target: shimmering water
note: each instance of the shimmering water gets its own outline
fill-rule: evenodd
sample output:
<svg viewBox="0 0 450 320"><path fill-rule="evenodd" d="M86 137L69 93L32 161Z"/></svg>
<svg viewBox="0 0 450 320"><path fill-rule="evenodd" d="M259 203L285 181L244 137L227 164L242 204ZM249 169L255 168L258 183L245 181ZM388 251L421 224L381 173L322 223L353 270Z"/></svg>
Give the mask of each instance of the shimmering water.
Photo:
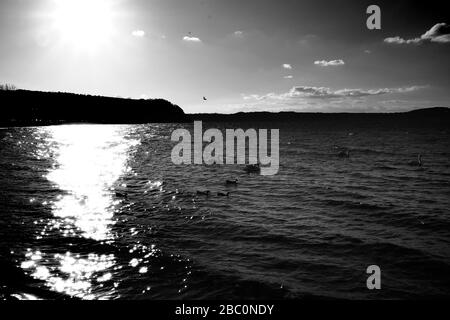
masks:
<svg viewBox="0 0 450 320"><path fill-rule="evenodd" d="M50 298L112 299L293 298L347 298L354 299L448 297L450 293L450 164L450 133L444 128L411 128L405 127L377 128L350 126L309 125L292 123L261 123L261 128L280 128L280 170L277 176L247 175L241 165L175 166L170 159L172 130L182 127L192 128L189 124L157 124L126 126L100 125L74 125L34 128L0 129L0 297L5 299ZM366 268L374 263L382 269L382 290L375 292L366 289ZM250 123L207 124L212 128L242 128L258 126ZM423 155L424 167L410 166L419 153ZM350 158L340 158L336 155L344 148L350 149ZM238 186L226 186L225 181L232 178L240 179ZM197 195L197 190L211 190L211 196ZM229 197L217 196L221 191L230 193Z"/></svg>

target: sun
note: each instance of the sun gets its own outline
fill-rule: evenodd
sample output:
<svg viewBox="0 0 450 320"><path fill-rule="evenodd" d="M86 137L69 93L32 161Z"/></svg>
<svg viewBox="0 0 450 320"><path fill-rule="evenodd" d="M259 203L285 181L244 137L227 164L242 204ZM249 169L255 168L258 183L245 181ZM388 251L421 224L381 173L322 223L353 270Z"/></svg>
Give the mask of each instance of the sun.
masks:
<svg viewBox="0 0 450 320"><path fill-rule="evenodd" d="M103 45L111 40L114 26L114 13L111 6L112 0L54 0L55 6L52 14L53 26L58 33L63 43L79 50L94 52Z"/></svg>

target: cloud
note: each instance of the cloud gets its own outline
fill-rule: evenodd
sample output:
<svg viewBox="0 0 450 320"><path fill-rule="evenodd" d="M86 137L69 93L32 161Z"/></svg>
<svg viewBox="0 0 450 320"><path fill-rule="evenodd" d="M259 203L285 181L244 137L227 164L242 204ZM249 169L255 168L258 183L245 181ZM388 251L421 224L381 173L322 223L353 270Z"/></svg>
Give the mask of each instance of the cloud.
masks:
<svg viewBox="0 0 450 320"><path fill-rule="evenodd" d="M385 42L389 44L420 44L422 40L419 38L412 39L406 40L398 36L394 37L391 37L384 39L384 43Z"/></svg>
<svg viewBox="0 0 450 320"><path fill-rule="evenodd" d="M293 76L292 75L288 75L283 77L285 79L293 79Z"/></svg>
<svg viewBox="0 0 450 320"><path fill-rule="evenodd" d="M438 23L423 35L420 37L425 40L430 40L431 42L444 43L449 43L450 41L450 26L445 23Z"/></svg>
<svg viewBox="0 0 450 320"><path fill-rule="evenodd" d="M369 54L373 53L370 51L372 50L365 50L364 53Z"/></svg>
<svg viewBox="0 0 450 320"><path fill-rule="evenodd" d="M190 42L200 43L202 42L200 38L191 36L184 36L183 39L183 41Z"/></svg>
<svg viewBox="0 0 450 320"><path fill-rule="evenodd" d="M384 39L384 42L391 44L414 44L419 45L426 42L445 43L450 43L450 25L443 23L437 23L433 27L418 38L409 39L405 39L398 36L394 37L391 37Z"/></svg>
<svg viewBox="0 0 450 320"><path fill-rule="evenodd" d="M396 88L368 89L370 90L362 89L343 89L335 90L325 87L298 86L292 88L289 92L280 94L271 93L264 95L250 95L244 96L244 100L258 100L258 101L270 99L279 100L290 100L298 98L317 99L354 98L358 98L370 96L375 96L398 93L407 93L419 90L428 87L426 86L415 86Z"/></svg>
<svg viewBox="0 0 450 320"><path fill-rule="evenodd" d="M242 31L238 31L240 30L236 31L232 34L236 37L241 38L245 37L244 36L244 32Z"/></svg>
<svg viewBox="0 0 450 320"><path fill-rule="evenodd" d="M338 66L345 65L345 62L343 60L339 59L340 60L333 60L329 61L323 60L319 61L315 61L314 64L323 67L334 66Z"/></svg>
<svg viewBox="0 0 450 320"><path fill-rule="evenodd" d="M132 36L137 37L144 37L146 34L144 30L135 30L131 32Z"/></svg>
<svg viewBox="0 0 450 320"><path fill-rule="evenodd" d="M286 69L291 70L292 68L291 64L283 64L283 68Z"/></svg>
<svg viewBox="0 0 450 320"><path fill-rule="evenodd" d="M256 94L249 95L241 94L244 101L229 107L236 111L286 111L309 112L393 112L406 111L426 106L439 105L439 103L433 102L428 102L421 99L417 100L417 95L407 95L429 86L412 86L372 89L332 89L325 87L303 86L296 86L284 93L270 93L262 95Z"/></svg>

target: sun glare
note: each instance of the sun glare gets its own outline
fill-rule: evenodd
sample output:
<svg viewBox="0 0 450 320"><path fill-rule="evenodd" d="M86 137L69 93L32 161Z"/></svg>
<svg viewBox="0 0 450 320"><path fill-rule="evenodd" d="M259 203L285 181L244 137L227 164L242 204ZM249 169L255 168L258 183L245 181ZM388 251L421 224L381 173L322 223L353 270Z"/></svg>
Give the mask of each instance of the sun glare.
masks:
<svg viewBox="0 0 450 320"><path fill-rule="evenodd" d="M55 8L52 15L54 27L60 35L62 41L66 44L71 46L76 49L94 52L104 44L110 41L113 33L114 19L114 14L111 5L112 1L104 0L55 0Z"/></svg>

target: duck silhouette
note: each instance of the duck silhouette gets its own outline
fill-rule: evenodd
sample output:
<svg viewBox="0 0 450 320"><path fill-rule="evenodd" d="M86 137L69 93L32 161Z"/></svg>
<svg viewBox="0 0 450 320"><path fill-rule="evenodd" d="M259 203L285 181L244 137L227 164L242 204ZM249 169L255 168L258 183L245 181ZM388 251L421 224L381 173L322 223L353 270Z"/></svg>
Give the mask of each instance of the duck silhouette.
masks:
<svg viewBox="0 0 450 320"><path fill-rule="evenodd" d="M128 198L128 197L127 193L123 192L116 191L115 193L116 197L121 198L126 198L124 199Z"/></svg>
<svg viewBox="0 0 450 320"><path fill-rule="evenodd" d="M407 164L410 166L414 166L421 167L423 166L422 156L423 155L419 154L416 161L411 161Z"/></svg>
<svg viewBox="0 0 450 320"><path fill-rule="evenodd" d="M226 180L226 185L237 185L238 183L238 179L235 179L231 180Z"/></svg>
<svg viewBox="0 0 450 320"><path fill-rule="evenodd" d="M201 195L208 196L210 195L210 191L209 190L203 191L198 190L196 193L197 195Z"/></svg>
<svg viewBox="0 0 450 320"><path fill-rule="evenodd" d="M343 158L350 158L350 150L345 150L347 151L342 151L337 154L338 157Z"/></svg>
<svg viewBox="0 0 450 320"><path fill-rule="evenodd" d="M261 172L261 168L259 163L255 164L251 164L247 165L244 169L247 173L257 173Z"/></svg>

